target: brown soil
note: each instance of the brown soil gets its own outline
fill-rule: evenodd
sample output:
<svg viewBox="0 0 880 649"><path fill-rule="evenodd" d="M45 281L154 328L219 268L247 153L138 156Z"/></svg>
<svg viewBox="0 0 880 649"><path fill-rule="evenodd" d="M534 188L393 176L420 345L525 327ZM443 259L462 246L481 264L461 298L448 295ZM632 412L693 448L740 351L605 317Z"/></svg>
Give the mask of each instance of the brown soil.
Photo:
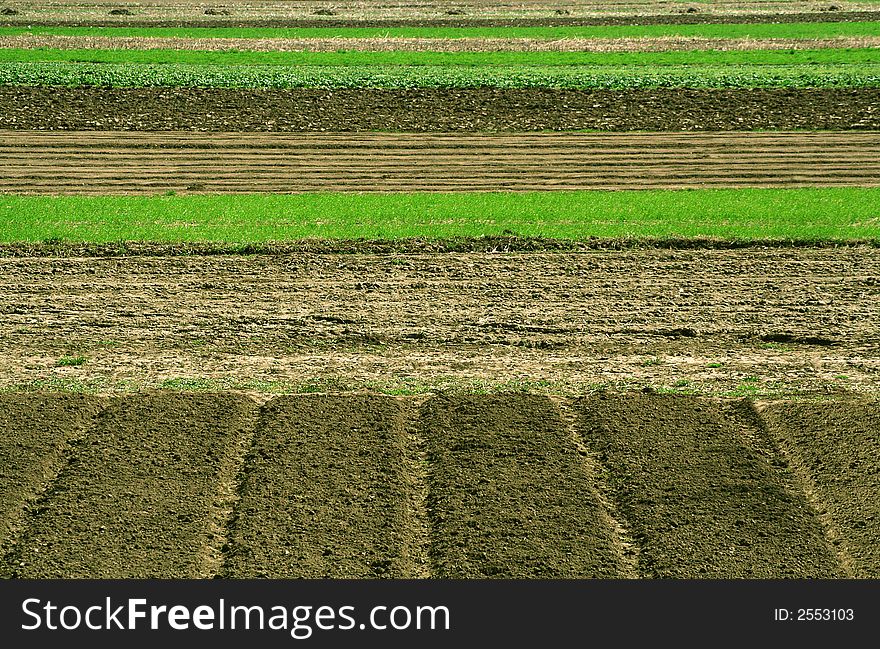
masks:
<svg viewBox="0 0 880 649"><path fill-rule="evenodd" d="M314 134L299 136L240 134L211 135L115 132L53 133L11 131L0 134L0 191L8 193L106 194L211 193L334 191L457 191L624 189L721 187L880 186L880 140L873 134L850 133L574 135L453 135L373 134L358 136Z"/></svg>
<svg viewBox="0 0 880 649"><path fill-rule="evenodd" d="M747 401L631 394L573 401L528 395L415 398L307 395L270 400L256 417L256 404L236 394L164 394L100 400L60 395L6 395L0 399L7 412L0 433L4 478L42 486L34 501L34 490L4 490L7 505L26 511L0 551L0 575L7 577L168 577L216 575L286 577L614 577L634 571L641 577L835 577L849 575L877 578L875 513L878 500L876 434L877 402L846 397L813 404L775 403L769 425ZM807 461L795 467L789 448L777 447L766 431L781 430ZM231 445L240 447L244 459L233 472L222 470ZM421 540L430 541L429 566L412 561ZM228 490L232 483L228 517L217 517L218 495ZM831 545L834 538L852 552L857 571ZM216 563L206 562L206 547L219 552ZM50 476L43 472L47 457L58 465ZM415 432L415 441L404 441L404 430ZM562 412L576 416L573 430ZM414 462L401 459L417 448ZM71 441L71 424L82 428Z"/></svg>
<svg viewBox="0 0 880 649"><path fill-rule="evenodd" d="M576 253L334 254L293 253L288 255L77 258L0 258L0 386L77 384L111 390L156 386L178 377L232 384L359 390L369 386L408 391L440 386L518 386L583 394L599 385L664 387L720 393L743 390L764 393L850 389L876 392L880 375L880 256L872 248L751 248L738 250L599 250ZM56 367L59 357L80 354L87 360L77 367Z"/></svg>
<svg viewBox="0 0 880 649"><path fill-rule="evenodd" d="M804 488L809 491L818 510L824 517L838 546L838 552L849 565L853 575L859 577L878 574L880 567L880 500L876 495L880 492L880 405L876 402L843 402L807 404L787 403L770 404L762 413L770 428L781 439L783 449L802 472Z"/></svg>
<svg viewBox="0 0 880 649"><path fill-rule="evenodd" d="M846 576L825 539L821 525L789 473L781 467L772 447L753 430L738 412L743 403L718 404L690 397L630 395L624 399L602 395L582 401L578 430L607 473L607 480L624 522L639 546L638 570L642 576L658 578L825 578Z"/></svg>
<svg viewBox="0 0 880 649"><path fill-rule="evenodd" d="M623 576L619 558L614 548L613 531L602 523L602 508L591 479L557 407L548 399L540 396L439 398L430 401L421 414L422 434L426 437L430 487L427 508L432 531L431 544L432 575L444 578L591 578Z"/></svg>
<svg viewBox="0 0 880 649"><path fill-rule="evenodd" d="M307 28L321 27L334 28L366 27L377 28L414 27L458 27L640 25L738 24L807 22L812 23L877 21L880 17L880 10L858 11L823 11L779 13L739 13L721 14L712 12L647 14L559 16L526 16L516 15L488 17L442 14L432 17L417 15L399 18L353 17L301 18L252 16L246 17L232 15L225 17L197 15L167 17L161 14L147 16L143 14L130 16L86 15L75 16L60 14L36 17L33 13L25 12L12 16L2 16L0 26L55 26L59 27L82 26L105 27L230 27Z"/></svg>
<svg viewBox="0 0 880 649"><path fill-rule="evenodd" d="M858 239L818 241L811 239L770 239L744 240L707 237L679 238L594 238L576 240L508 235L492 235L476 237L373 239L322 239L310 238L290 241L247 244L215 242L169 243L142 241L124 241L105 243L75 242L49 240L34 242L0 243L0 258L57 258L178 257L264 254L269 255L401 255L449 253L571 252L626 250L684 250L809 249L879 248L880 243L872 239Z"/></svg>
<svg viewBox="0 0 880 649"><path fill-rule="evenodd" d="M27 34L0 37L0 48L111 49L151 50L156 49L214 51L296 52L303 51L406 51L449 52L540 51L575 52L650 52L710 50L722 51L848 48L868 48L880 46L880 37L867 36L818 39L738 39L687 37L602 38L596 39L569 38L556 40L517 38L302 38L298 39L141 37L77 36Z"/></svg>
<svg viewBox="0 0 880 649"><path fill-rule="evenodd" d="M603 130L608 131L663 131L836 130L847 129L880 130L880 89L723 90L675 89L618 91L518 90L485 89L337 90L267 90L136 88L124 89L0 86L0 129L30 130L251 131L309 132L384 131L434 132Z"/></svg>
<svg viewBox="0 0 880 649"><path fill-rule="evenodd" d="M208 545L220 466L227 451L248 424L254 404L246 398L230 395L220 399L207 395L160 395L125 397L114 400L71 454L69 460L32 510L21 538L0 562L0 576L34 578L115 578L122 577L190 578L203 576L204 546ZM39 427L44 435L53 433L56 418L65 423L63 401ZM4 429L4 440L27 444L14 427ZM23 425L33 427L35 422L24 418Z"/></svg>
<svg viewBox="0 0 880 649"><path fill-rule="evenodd" d="M13 545L23 520L46 489L54 480L77 443L93 423L94 418L103 406L103 399L76 394L49 396L2 394L0 398L0 557Z"/></svg>
<svg viewBox="0 0 880 649"><path fill-rule="evenodd" d="M406 442L401 427L405 415L402 403L391 397L359 395L346 397L310 396L275 399L263 411L240 490L241 500L232 528L224 574L229 577L320 578L346 578L407 577L414 573L410 520L407 516L405 473Z"/></svg>

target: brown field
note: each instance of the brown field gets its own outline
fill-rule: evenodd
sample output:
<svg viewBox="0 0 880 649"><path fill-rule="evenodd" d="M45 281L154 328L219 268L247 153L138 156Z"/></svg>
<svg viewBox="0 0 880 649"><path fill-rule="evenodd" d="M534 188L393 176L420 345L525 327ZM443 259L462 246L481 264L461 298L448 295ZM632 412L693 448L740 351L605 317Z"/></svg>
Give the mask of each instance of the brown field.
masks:
<svg viewBox="0 0 880 649"><path fill-rule="evenodd" d="M0 389L71 388L115 392L178 385L233 387L252 392L380 389L407 393L433 389L523 389L580 395L604 387L624 389L654 388L722 394L823 394L845 390L875 393L880 382L880 257L874 248L750 248L735 250L596 250L580 252L371 253L247 255L65 258L61 257L0 258ZM60 357L82 355L86 361L79 366L57 367Z"/></svg>
<svg viewBox="0 0 880 649"><path fill-rule="evenodd" d="M460 191L621 189L731 187L880 186L880 139L869 133L683 134L555 134L467 135L366 134L358 136L332 134L284 135L103 132L61 133L9 131L0 134L0 193L105 194L161 193L165 191L223 193L331 191Z"/></svg>
<svg viewBox="0 0 880 649"><path fill-rule="evenodd" d="M23 25L168 26L188 25L213 26L235 25L258 26L325 26L478 25L496 24L541 25L662 23L687 24L714 22L751 22L877 20L876 3L839 1L832 5L800 0L772 2L751 0L704 3L648 1L526 0L515 3L473 0L452 3L435 0L408 2L375 2L306 0L299 2L259 1L244 3L229 2L205 3L198 0L153 0L128 7L129 14L117 15L109 13L123 4L115 0L97 0L87 3L70 0L36 2L32 0L6 0L3 6L16 10L15 14L2 16L2 24Z"/></svg>
<svg viewBox="0 0 880 649"><path fill-rule="evenodd" d="M0 578L880 578L880 258L875 245L723 245L689 240L666 249L629 242L558 243L499 237L456 242L289 242L259 254L210 254L210 245L0 245ZM880 89L651 90L599 91L462 89L236 90L191 88L51 88L0 86L0 194L139 194L236 192L627 189L635 188L880 186ZM114 16L117 0L4 1L0 25L246 25L261 26L531 25L880 20L877 4L734 1L693 4L627 0L339 2L222 2L152 0ZM708 47L700 38L548 43L472 41L443 44L450 49L563 48L627 51ZM0 46L205 47L202 41L5 38ZM253 42L254 48L335 48L332 40ZM427 42L379 40L361 46L422 49ZM876 40L813 42L809 46L875 46ZM757 42L730 40L712 45L736 50ZM761 47L792 47L795 43L762 41ZM226 39L211 47L243 46Z"/></svg>
<svg viewBox="0 0 880 649"><path fill-rule="evenodd" d="M311 395L278 398L262 404L231 394L164 394L109 398L0 395L0 454L33 457L13 474L0 472L5 524L0 530L0 575L7 577L586 577L878 577L880 571L878 501L877 402L844 398L804 406L787 402L772 404L772 435L761 403L668 395L600 396L574 401L524 395L419 398ZM835 462L833 472L811 461L844 444L858 463ZM37 406L43 435L32 434ZM840 488L841 483L860 485L857 491ZM800 434L805 422L813 434Z"/></svg>
<svg viewBox="0 0 880 649"><path fill-rule="evenodd" d="M550 89L412 89L390 90L368 89L300 89L286 90L175 88L88 88L0 86L0 130L99 131L111 130L241 132L443 132L624 131L880 130L880 89L776 89L720 90L680 89L583 91Z"/></svg>

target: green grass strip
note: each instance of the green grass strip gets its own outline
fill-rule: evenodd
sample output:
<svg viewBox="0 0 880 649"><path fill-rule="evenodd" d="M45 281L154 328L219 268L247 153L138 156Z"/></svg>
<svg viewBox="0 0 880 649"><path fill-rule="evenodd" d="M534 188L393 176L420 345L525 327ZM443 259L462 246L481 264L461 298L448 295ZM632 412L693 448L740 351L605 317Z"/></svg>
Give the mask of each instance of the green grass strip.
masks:
<svg viewBox="0 0 880 649"><path fill-rule="evenodd" d="M249 65L385 66L609 66L786 65L851 65L880 63L880 48L859 48L854 49L782 50L629 52L596 53L586 52L423 52L397 51L365 52L361 51L319 52L281 52L158 50L44 49L0 49L0 63L19 62L59 62L133 64L173 64L234 66Z"/></svg>
<svg viewBox="0 0 880 649"><path fill-rule="evenodd" d="M0 36L28 34L78 36L217 38L388 38L399 37L422 38L531 38L537 39L684 36L711 38L827 38L838 36L863 36L880 35L880 21L864 22L753 24L647 25L625 26L505 27L451 27L343 28L327 27L305 28L242 28L236 27L202 28L151 27L139 28L115 27L0 27Z"/></svg>
<svg viewBox="0 0 880 649"><path fill-rule="evenodd" d="M880 188L835 188L827 189L757 189L540 192L518 193L343 193L204 195L136 197L30 196L0 195L0 243L36 243L50 240L96 243L143 241L170 243L200 242L242 244L308 239L377 239L473 237L510 234L582 241L592 237L633 239L711 237L731 240L880 241Z"/></svg>
<svg viewBox="0 0 880 649"><path fill-rule="evenodd" d="M0 84L38 86L168 87L253 88L283 89L288 88L558 88L573 89L690 88L855 88L880 86L880 64L837 65L721 66L497 66L477 67L455 66L245 66L60 63L0 63Z"/></svg>

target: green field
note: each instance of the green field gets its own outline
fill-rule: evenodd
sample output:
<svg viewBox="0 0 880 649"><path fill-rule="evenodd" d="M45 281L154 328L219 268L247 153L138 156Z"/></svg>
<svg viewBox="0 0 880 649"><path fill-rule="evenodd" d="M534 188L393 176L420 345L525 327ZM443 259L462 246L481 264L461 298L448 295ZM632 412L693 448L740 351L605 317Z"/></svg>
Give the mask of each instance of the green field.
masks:
<svg viewBox="0 0 880 649"><path fill-rule="evenodd" d="M471 88L476 87L521 88L614 89L678 87L703 88L798 88L821 87L855 88L880 86L880 64L832 65L689 66L290 66L229 66L174 64L153 64L25 62L0 64L0 85L36 85L126 87L298 88Z"/></svg>
<svg viewBox="0 0 880 649"><path fill-rule="evenodd" d="M0 36L28 34L79 36L156 37L211 38L392 38L397 37L420 38L525 38L544 39L579 38L608 38L674 36L717 38L825 38L840 36L880 36L880 22L830 22L826 23L654 25L611 26L517 27L413 27L379 28L360 27L352 28L319 27L315 28L241 28L237 27L203 28L152 27L140 28L116 27L0 27Z"/></svg>
<svg viewBox="0 0 880 649"><path fill-rule="evenodd" d="M347 51L331 52L287 52L209 51L158 49L143 50L121 49L36 49L0 49L0 63L29 62L105 63L112 64L167 64L241 66L247 65L304 66L480 66L644 66L764 66L794 65L843 66L880 63L880 48L796 50L692 51L654 52L522 52L512 51L490 52Z"/></svg>
<svg viewBox="0 0 880 649"><path fill-rule="evenodd" d="M0 196L0 243L16 243L52 241L107 243L123 241L252 243L306 239L378 239L475 237L493 235L511 235L587 241L590 237L640 239L707 237L735 240L859 241L880 242L880 188L836 188L832 189L740 189L669 191L596 191L508 193L412 193L372 194L338 193L158 196L152 197Z"/></svg>

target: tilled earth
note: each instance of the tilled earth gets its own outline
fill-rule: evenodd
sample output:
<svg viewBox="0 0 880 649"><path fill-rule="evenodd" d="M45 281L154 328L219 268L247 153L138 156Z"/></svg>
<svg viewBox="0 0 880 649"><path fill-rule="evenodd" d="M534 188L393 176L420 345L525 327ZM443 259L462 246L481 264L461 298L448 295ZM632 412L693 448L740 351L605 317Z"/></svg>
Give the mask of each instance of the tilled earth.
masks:
<svg viewBox="0 0 880 649"><path fill-rule="evenodd" d="M876 391L880 366L880 259L874 248L751 248L734 250L592 250L577 252L368 253L67 258L29 257L0 259L0 378L3 386L82 385L110 391L163 385L181 379L257 386L248 389L360 389L365 387L409 391L440 386L516 385L579 394L601 385L765 394L846 390ZM81 358L81 364L58 364L63 357Z"/></svg>
<svg viewBox="0 0 880 649"><path fill-rule="evenodd" d="M674 89L585 91L554 89L300 89L278 90L258 89L50 87L0 86L0 129L33 130L252 131L310 132L381 131L437 132L598 130L603 131L880 130L880 89Z"/></svg>
<svg viewBox="0 0 880 649"><path fill-rule="evenodd" d="M278 397L261 405L241 395L152 393L117 397L0 395L0 457L15 456L14 471L0 470L0 577L347 577L568 578L585 577L762 578L879 577L880 493L878 402L847 397L809 404L712 399L677 395L594 395L577 401L532 395L397 397L370 395L306 395Z"/></svg>

